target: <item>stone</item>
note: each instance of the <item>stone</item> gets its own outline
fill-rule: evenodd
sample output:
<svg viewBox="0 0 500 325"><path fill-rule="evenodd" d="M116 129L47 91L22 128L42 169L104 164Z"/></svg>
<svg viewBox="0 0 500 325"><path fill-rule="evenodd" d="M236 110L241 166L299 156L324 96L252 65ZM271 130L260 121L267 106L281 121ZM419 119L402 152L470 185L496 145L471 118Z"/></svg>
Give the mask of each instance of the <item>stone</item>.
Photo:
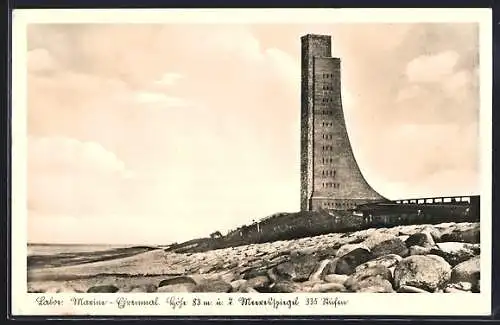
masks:
<svg viewBox="0 0 500 325"><path fill-rule="evenodd" d="M153 284L145 284L143 285L133 286L129 292L134 293L148 293L157 292L157 286Z"/></svg>
<svg viewBox="0 0 500 325"><path fill-rule="evenodd" d="M158 286L157 292L193 292L193 291L196 286L195 284L189 283L179 283L175 284L170 284L159 287Z"/></svg>
<svg viewBox="0 0 500 325"><path fill-rule="evenodd" d="M240 290L240 288L245 287L246 285L247 280L243 279L237 279L239 280L235 280L230 283L233 292L236 292Z"/></svg>
<svg viewBox="0 0 500 325"><path fill-rule="evenodd" d="M292 281L286 280L276 282L273 286L271 286L270 291L274 293L289 293L298 292L301 288L300 284L297 283Z"/></svg>
<svg viewBox="0 0 500 325"><path fill-rule="evenodd" d="M207 281L198 285L194 288L193 292L207 292L226 293L231 292L232 288L232 286L228 283L222 280L214 280L210 281Z"/></svg>
<svg viewBox="0 0 500 325"><path fill-rule="evenodd" d="M326 247L328 248L323 248L318 250L316 254L316 257L317 255L319 259L331 259L337 255L338 249L336 249L332 247Z"/></svg>
<svg viewBox="0 0 500 325"><path fill-rule="evenodd" d="M416 287L427 291L434 292L436 289L443 288L450 279L451 275L451 266L441 257L433 255L415 255L404 258L396 267L394 273L394 283L396 288L406 285Z"/></svg>
<svg viewBox="0 0 500 325"><path fill-rule="evenodd" d="M244 272L243 275L243 279L247 279L246 280L259 276L266 275L268 270L268 267L266 266L260 266L262 267L255 268L251 268Z"/></svg>
<svg viewBox="0 0 500 325"><path fill-rule="evenodd" d="M398 236L396 237L400 239L404 242L411 236L407 235L399 235L401 236Z"/></svg>
<svg viewBox="0 0 500 325"><path fill-rule="evenodd" d="M442 235L441 240L441 241L446 242L464 242L468 243L479 244L480 242L480 230L479 226L465 230L462 231L456 230L450 233L444 234Z"/></svg>
<svg viewBox="0 0 500 325"><path fill-rule="evenodd" d="M324 269L322 273L323 278L326 275L331 274L335 274L336 266L339 259L340 258L333 258L330 263L327 264Z"/></svg>
<svg viewBox="0 0 500 325"><path fill-rule="evenodd" d="M374 247L382 242L396 238L396 236L392 234L386 233L376 232L372 234L368 237L368 238L364 240L363 245L365 245L370 250L374 248Z"/></svg>
<svg viewBox="0 0 500 325"><path fill-rule="evenodd" d="M434 242L435 243L440 242L442 234L441 233L438 229L432 226L427 226L422 230L423 233L427 233L430 234Z"/></svg>
<svg viewBox="0 0 500 325"><path fill-rule="evenodd" d="M472 284L472 291L479 292L480 272L480 257L476 256L453 267L451 274L451 278L450 282L453 283L464 282L468 282Z"/></svg>
<svg viewBox="0 0 500 325"><path fill-rule="evenodd" d="M362 248L357 248L340 257L337 261L335 268L335 273L340 274L344 274L349 275L353 273L358 265L362 264L368 261L373 257L369 250Z"/></svg>
<svg viewBox="0 0 500 325"><path fill-rule="evenodd" d="M264 288L268 287L271 282L271 281L268 276L257 276L257 277L250 279L246 281L246 285L255 289Z"/></svg>
<svg viewBox="0 0 500 325"><path fill-rule="evenodd" d="M430 247L424 247L416 245L412 245L414 246L409 247L409 255L427 255L431 253L432 248Z"/></svg>
<svg viewBox="0 0 500 325"><path fill-rule="evenodd" d="M420 233L416 233L408 237L405 242L406 246L409 248L412 246L420 246L426 248L433 247L435 244L434 240L429 232L420 232Z"/></svg>
<svg viewBox="0 0 500 325"><path fill-rule="evenodd" d="M311 255L315 254L316 250L314 247L306 247L308 248L303 248L291 251L290 254L291 258L296 257L307 255Z"/></svg>
<svg viewBox="0 0 500 325"><path fill-rule="evenodd" d="M404 285L400 287L399 288L397 291L399 293L430 293L430 292L416 287Z"/></svg>
<svg viewBox="0 0 500 325"><path fill-rule="evenodd" d="M167 285L186 284L195 285L197 284L195 280L190 277L186 276L179 276L181 277L176 277L168 279L162 280L158 285L158 287L167 286Z"/></svg>
<svg viewBox="0 0 500 325"><path fill-rule="evenodd" d="M326 292L344 292L347 290L346 289L342 284L333 282L331 283L320 283L313 285L310 291L311 292L325 293Z"/></svg>
<svg viewBox="0 0 500 325"><path fill-rule="evenodd" d="M219 274L219 278L229 283L233 281L238 279L239 277L237 273L238 272L228 271L221 274Z"/></svg>
<svg viewBox="0 0 500 325"><path fill-rule="evenodd" d="M361 282L369 278L375 277L379 277L392 283L392 274L390 270L386 267L382 265L378 265L371 267L365 268L358 271L353 274L345 281L344 285L349 289L351 289L355 287L357 283Z"/></svg>
<svg viewBox="0 0 500 325"><path fill-rule="evenodd" d="M376 277L370 277L363 280L359 282L354 283L349 289L354 292L375 293L390 293L394 292L392 285L389 281L384 279L381 277L374 276Z"/></svg>
<svg viewBox="0 0 500 325"><path fill-rule="evenodd" d="M267 272L267 276L270 278L272 282L276 282L280 280L280 278L278 274L277 276L275 269L273 268L274 269L269 269Z"/></svg>
<svg viewBox="0 0 500 325"><path fill-rule="evenodd" d="M370 250L363 244L345 244L339 248L335 256L337 257L341 257L349 253L354 250L359 249L363 249L369 252Z"/></svg>
<svg viewBox="0 0 500 325"><path fill-rule="evenodd" d="M405 243L400 239L394 236L394 238L387 240L381 242L374 246L371 252L374 257L378 257L390 254L395 254L404 257L408 255L408 249Z"/></svg>
<svg viewBox="0 0 500 325"><path fill-rule="evenodd" d="M324 276L324 281L330 283L335 283L344 284L345 282L349 277L348 275L333 274L329 274Z"/></svg>
<svg viewBox="0 0 500 325"><path fill-rule="evenodd" d="M357 266L355 271L357 272L362 269L379 265L384 266L388 268L391 268L397 265L402 259L402 257L398 255L394 254L388 254L368 261L358 266Z"/></svg>
<svg viewBox="0 0 500 325"><path fill-rule="evenodd" d="M324 277L325 273L331 271L326 267L333 262L329 259L325 259L318 263L316 268L309 278L310 281L316 281L320 280Z"/></svg>
<svg viewBox="0 0 500 325"><path fill-rule="evenodd" d="M451 288L463 291L472 292L473 288L473 284L469 282L460 282L456 283L450 283L446 286L445 291L446 293L446 288Z"/></svg>
<svg viewBox="0 0 500 325"><path fill-rule="evenodd" d="M248 293L259 293L259 291L258 291L252 287L248 286L244 286L246 287L241 291Z"/></svg>
<svg viewBox="0 0 500 325"><path fill-rule="evenodd" d="M445 293L467 293L471 291L466 291L462 290L452 287L447 286L444 290Z"/></svg>
<svg viewBox="0 0 500 325"><path fill-rule="evenodd" d="M87 293L116 293L119 289L119 288L113 285L99 285L97 286L93 286L89 288L88 287Z"/></svg>
<svg viewBox="0 0 500 325"><path fill-rule="evenodd" d="M288 280L294 279L296 277L296 273L295 266L292 262L286 262L276 266L274 269L274 273L280 278Z"/></svg>
<svg viewBox="0 0 500 325"><path fill-rule="evenodd" d="M79 292L74 288L69 286L62 285L62 286L51 287L45 290L44 292L47 293L75 293Z"/></svg>
<svg viewBox="0 0 500 325"><path fill-rule="evenodd" d="M215 266L205 266L207 267L203 267L198 270L199 273L202 274L206 274L214 271L218 268Z"/></svg>
<svg viewBox="0 0 500 325"><path fill-rule="evenodd" d="M312 292L313 286L323 283L322 281L312 281L306 280L308 281L300 282L298 283L299 287L299 289L295 292Z"/></svg>
<svg viewBox="0 0 500 325"><path fill-rule="evenodd" d="M480 249L479 244L473 244L458 242L443 242L436 244L437 247L431 250L431 254L440 256L444 258L452 267L473 257L480 254Z"/></svg>
<svg viewBox="0 0 500 325"><path fill-rule="evenodd" d="M297 281L304 281L308 280L311 275L315 270L319 262L319 258L314 255L300 255L295 257L292 257L290 262L294 264L295 274L292 278L292 280Z"/></svg>

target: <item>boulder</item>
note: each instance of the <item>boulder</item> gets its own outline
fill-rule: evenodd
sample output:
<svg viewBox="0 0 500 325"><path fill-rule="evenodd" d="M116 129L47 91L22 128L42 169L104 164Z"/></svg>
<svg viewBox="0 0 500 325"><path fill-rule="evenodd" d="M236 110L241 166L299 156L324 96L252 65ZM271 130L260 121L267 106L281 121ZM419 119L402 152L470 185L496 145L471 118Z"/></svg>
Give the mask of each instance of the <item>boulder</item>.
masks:
<svg viewBox="0 0 500 325"><path fill-rule="evenodd" d="M347 290L346 289L342 284L333 282L331 283L318 283L312 286L310 292L316 292L320 293L331 292L344 292Z"/></svg>
<svg viewBox="0 0 500 325"><path fill-rule="evenodd" d="M247 286L245 286L242 290L242 292L249 293L258 293L260 292L255 289L251 287Z"/></svg>
<svg viewBox="0 0 500 325"><path fill-rule="evenodd" d="M223 272L225 273L218 274L219 278L229 283L235 280L239 279L239 273L231 270L232 271Z"/></svg>
<svg viewBox="0 0 500 325"><path fill-rule="evenodd" d="M464 242L468 243L479 244L480 242L480 230L479 226L471 228L462 231L458 230L459 229L453 231L450 233L443 234L441 238L441 241L446 242Z"/></svg>
<svg viewBox="0 0 500 325"><path fill-rule="evenodd" d="M357 283L361 282L369 278L375 277L379 277L392 283L392 274L390 270L385 266L381 265L371 267L365 268L358 271L353 274L345 281L344 285L349 289L356 287Z"/></svg>
<svg viewBox="0 0 500 325"><path fill-rule="evenodd" d="M267 288L271 282L271 281L268 276L257 276L257 277L250 279L247 282L246 280L246 285L253 288L259 290L257 289Z"/></svg>
<svg viewBox="0 0 500 325"><path fill-rule="evenodd" d="M254 267L250 268L243 272L242 278L246 280L259 276L261 276L266 275L268 270L268 266L262 266L256 268Z"/></svg>
<svg viewBox="0 0 500 325"><path fill-rule="evenodd" d="M321 280L324 276L326 274L330 272L331 265L333 261L329 259L324 259L326 260L323 260L317 264L316 268L310 276L309 279L311 281L316 281Z"/></svg>
<svg viewBox="0 0 500 325"><path fill-rule="evenodd" d="M400 239L404 242L411 236L407 235L400 235L396 237Z"/></svg>
<svg viewBox="0 0 500 325"><path fill-rule="evenodd" d="M335 273L340 274L344 274L349 275L353 273L358 265L362 264L372 259L372 255L369 250L362 248L357 248L340 257L337 261L335 268Z"/></svg>
<svg viewBox="0 0 500 325"><path fill-rule="evenodd" d="M291 293L300 291L301 287L298 283L292 281L286 280L282 280L275 283L271 286L271 290L270 291L274 293Z"/></svg>
<svg viewBox="0 0 500 325"><path fill-rule="evenodd" d="M394 273L394 283L396 288L406 285L422 289L428 291L433 292L437 289L443 288L450 279L451 275L451 266L441 257L433 255L415 255L404 258L396 267Z"/></svg>
<svg viewBox="0 0 500 325"><path fill-rule="evenodd" d="M153 284L143 284L145 285L141 285L133 286L129 292L134 293L149 293L156 292L157 290L157 286Z"/></svg>
<svg viewBox="0 0 500 325"><path fill-rule="evenodd" d="M304 281L308 280L311 275L315 270L320 261L318 257L314 255L297 255L299 256L292 257L290 262L293 263L295 271L295 276L291 280L298 281Z"/></svg>
<svg viewBox="0 0 500 325"><path fill-rule="evenodd" d="M316 250L314 247L305 247L307 248L302 248L294 250L293 249L290 253L291 258L296 257L307 255L311 255L315 254Z"/></svg>
<svg viewBox="0 0 500 325"><path fill-rule="evenodd" d="M426 226L422 231L422 233L426 233L430 234L435 244L436 243L441 241L441 235L442 235L439 229L438 229L433 226Z"/></svg>
<svg viewBox="0 0 500 325"><path fill-rule="evenodd" d="M241 289L240 288L246 287L246 284L247 280L243 279L237 279L239 280L235 280L230 283L233 292L237 292Z"/></svg>
<svg viewBox="0 0 500 325"><path fill-rule="evenodd" d="M335 283L344 284L345 282L349 277L348 275L333 274L329 274L324 276L324 281L330 283Z"/></svg>
<svg viewBox="0 0 500 325"><path fill-rule="evenodd" d="M313 286L323 283L322 281L310 281L309 280L302 282L298 283L299 285L299 289L295 292L312 292Z"/></svg>
<svg viewBox="0 0 500 325"><path fill-rule="evenodd" d="M354 250L359 249L363 249L367 251L370 251L370 249L366 247L366 245L357 243L359 244L346 244L342 246L337 250L336 257L341 257L349 253Z"/></svg>
<svg viewBox="0 0 500 325"><path fill-rule="evenodd" d="M371 252L373 257L377 257L386 255L391 254L395 254L404 257L408 255L408 249L405 244L400 238L394 237L394 238L383 241L374 246Z"/></svg>
<svg viewBox="0 0 500 325"><path fill-rule="evenodd" d="M445 287L444 292L456 292L456 290L463 292L472 292L473 288L473 284L469 282L459 282L457 283L450 283Z"/></svg>
<svg viewBox="0 0 500 325"><path fill-rule="evenodd" d="M374 232L374 233L367 237L362 244L366 246L367 248L371 250L372 249L379 244L385 241L394 239L396 236L388 233Z"/></svg>
<svg viewBox="0 0 500 325"><path fill-rule="evenodd" d="M163 280L158 284L158 287L160 287L169 285L186 284L195 286L197 284L195 280L190 277L186 276L179 276L181 277L176 277Z"/></svg>
<svg viewBox="0 0 500 325"><path fill-rule="evenodd" d="M222 293L226 293L231 292L232 288L232 286L228 283L222 280L210 280L212 281L207 281L198 285L194 288L193 292L209 292Z"/></svg>
<svg viewBox="0 0 500 325"><path fill-rule="evenodd" d="M402 287L401 285L397 291L399 293L430 293L430 292L416 287L404 285Z"/></svg>
<svg viewBox="0 0 500 325"><path fill-rule="evenodd" d="M458 289L454 287L447 286L444 290L444 293L469 293L472 291L466 291Z"/></svg>
<svg viewBox="0 0 500 325"><path fill-rule="evenodd" d="M349 289L354 292L375 293L390 293L395 292L390 282L380 277L374 276L376 277L370 277L358 282L354 283Z"/></svg>
<svg viewBox="0 0 500 325"><path fill-rule="evenodd" d="M430 247L424 247L416 245L409 247L409 255L427 255L431 253L432 248Z"/></svg>
<svg viewBox="0 0 500 325"><path fill-rule="evenodd" d="M277 277L286 280L296 279L296 274L295 265L291 262L286 262L276 266L274 269L274 273Z"/></svg>
<svg viewBox="0 0 500 325"><path fill-rule="evenodd" d="M196 286L195 284L189 283L178 283L176 284L172 284L164 285L160 287L158 287L157 292L193 292L193 291Z"/></svg>
<svg viewBox="0 0 500 325"><path fill-rule="evenodd" d="M99 285L97 286L93 286L89 288L88 287L87 293L116 293L119 289L119 288L113 285Z"/></svg>
<svg viewBox="0 0 500 325"><path fill-rule="evenodd" d="M458 242L443 242L437 244L436 247L431 250L431 254L440 256L444 258L452 267L460 263L470 259L475 256L480 254L480 248L479 244L473 244Z"/></svg>
<svg viewBox="0 0 500 325"><path fill-rule="evenodd" d="M397 265L402 259L402 257L398 255L394 254L388 254L368 261L356 267L356 272L357 272L362 269L366 268L381 265L379 266L384 266L388 268L391 268Z"/></svg>
<svg viewBox="0 0 500 325"><path fill-rule="evenodd" d="M69 286L63 285L61 286L51 287L46 289L44 292L47 293L77 293L78 291L74 288Z"/></svg>
<svg viewBox="0 0 500 325"><path fill-rule="evenodd" d="M328 248L323 248L318 250L316 254L317 257L322 260L325 259L330 259L336 256L338 249L336 249L332 247L326 247Z"/></svg>
<svg viewBox="0 0 500 325"><path fill-rule="evenodd" d="M480 257L476 256L455 266L451 272L451 283L468 282L472 284L472 288L471 290L475 292L479 292L480 270Z"/></svg>
<svg viewBox="0 0 500 325"><path fill-rule="evenodd" d="M433 247L435 244L434 240L430 233L426 232L419 232L421 233L416 233L408 237L405 242L406 246L409 248L412 246L420 246L426 248Z"/></svg>

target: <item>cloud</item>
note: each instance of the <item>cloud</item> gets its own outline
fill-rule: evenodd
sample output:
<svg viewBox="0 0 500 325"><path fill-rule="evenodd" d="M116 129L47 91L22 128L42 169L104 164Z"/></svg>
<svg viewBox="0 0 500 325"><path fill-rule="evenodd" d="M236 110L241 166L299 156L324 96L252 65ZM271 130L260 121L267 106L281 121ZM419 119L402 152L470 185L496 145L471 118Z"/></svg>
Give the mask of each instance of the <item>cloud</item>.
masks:
<svg viewBox="0 0 500 325"><path fill-rule="evenodd" d="M440 82L443 78L448 76L454 72L454 69L459 60L460 56L456 51L445 51L443 52L431 55L422 55L409 62L406 68L406 74L410 82Z"/></svg>
<svg viewBox="0 0 500 325"><path fill-rule="evenodd" d="M57 214L79 215L99 212L100 210L109 211L116 208L115 204L119 201L120 192L119 188L123 180L131 178L133 174L116 155L95 142L82 142L75 139L63 137L29 137L28 148L28 199L32 209L42 213Z"/></svg>
<svg viewBox="0 0 500 325"><path fill-rule="evenodd" d="M175 97L171 97L163 93L158 92L140 91L135 94L135 99L138 103L143 104L155 104L162 105L166 107L183 107L189 105L189 102L183 99Z"/></svg>
<svg viewBox="0 0 500 325"><path fill-rule="evenodd" d="M171 86L175 84L180 80L184 78L184 76L180 74L176 73L165 73L162 77L154 82L154 83L158 85Z"/></svg>
<svg viewBox="0 0 500 325"><path fill-rule="evenodd" d="M57 69L58 67L57 63L51 55L47 49L38 48L28 52L28 71L34 73L45 72L49 72Z"/></svg>
<svg viewBox="0 0 500 325"><path fill-rule="evenodd" d="M29 137L29 152L30 156L29 161L34 167L44 169L46 168L57 167L57 171L71 170L75 170L75 166L78 166L77 170L81 171L83 170L96 171L105 173L114 172L122 173L126 170L124 162L117 158L115 154L107 150L97 143L93 142L82 142L75 139L63 137L45 137L41 138L33 137Z"/></svg>

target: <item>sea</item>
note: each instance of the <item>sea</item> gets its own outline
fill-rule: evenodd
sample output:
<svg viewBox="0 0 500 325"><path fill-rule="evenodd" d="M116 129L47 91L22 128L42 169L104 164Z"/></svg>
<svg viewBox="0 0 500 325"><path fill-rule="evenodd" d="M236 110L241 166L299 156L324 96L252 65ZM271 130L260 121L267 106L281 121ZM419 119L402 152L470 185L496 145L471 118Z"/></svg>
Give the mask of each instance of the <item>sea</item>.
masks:
<svg viewBox="0 0 500 325"><path fill-rule="evenodd" d="M124 258L164 247L159 246L127 245L92 244L28 244L27 255L27 263L28 269L55 267L68 266Z"/></svg>
<svg viewBox="0 0 500 325"><path fill-rule="evenodd" d="M119 248L127 248L132 247L138 245L120 245L98 244L46 244L28 243L27 252L27 256L40 255L52 255L72 253L79 253L92 252L105 251L114 249Z"/></svg>

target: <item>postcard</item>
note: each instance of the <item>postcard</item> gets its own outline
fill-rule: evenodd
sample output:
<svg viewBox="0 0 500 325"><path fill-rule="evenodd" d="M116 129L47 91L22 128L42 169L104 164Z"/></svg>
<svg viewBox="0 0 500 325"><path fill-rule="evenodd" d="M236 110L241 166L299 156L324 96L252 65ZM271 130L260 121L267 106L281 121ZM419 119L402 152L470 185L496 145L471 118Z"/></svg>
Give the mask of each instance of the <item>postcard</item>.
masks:
<svg viewBox="0 0 500 325"><path fill-rule="evenodd" d="M12 315L254 316L259 315L489 315L491 311L491 169L492 54L491 11L487 9L263 9L25 10L13 12L12 81L12 156L11 275Z"/></svg>

